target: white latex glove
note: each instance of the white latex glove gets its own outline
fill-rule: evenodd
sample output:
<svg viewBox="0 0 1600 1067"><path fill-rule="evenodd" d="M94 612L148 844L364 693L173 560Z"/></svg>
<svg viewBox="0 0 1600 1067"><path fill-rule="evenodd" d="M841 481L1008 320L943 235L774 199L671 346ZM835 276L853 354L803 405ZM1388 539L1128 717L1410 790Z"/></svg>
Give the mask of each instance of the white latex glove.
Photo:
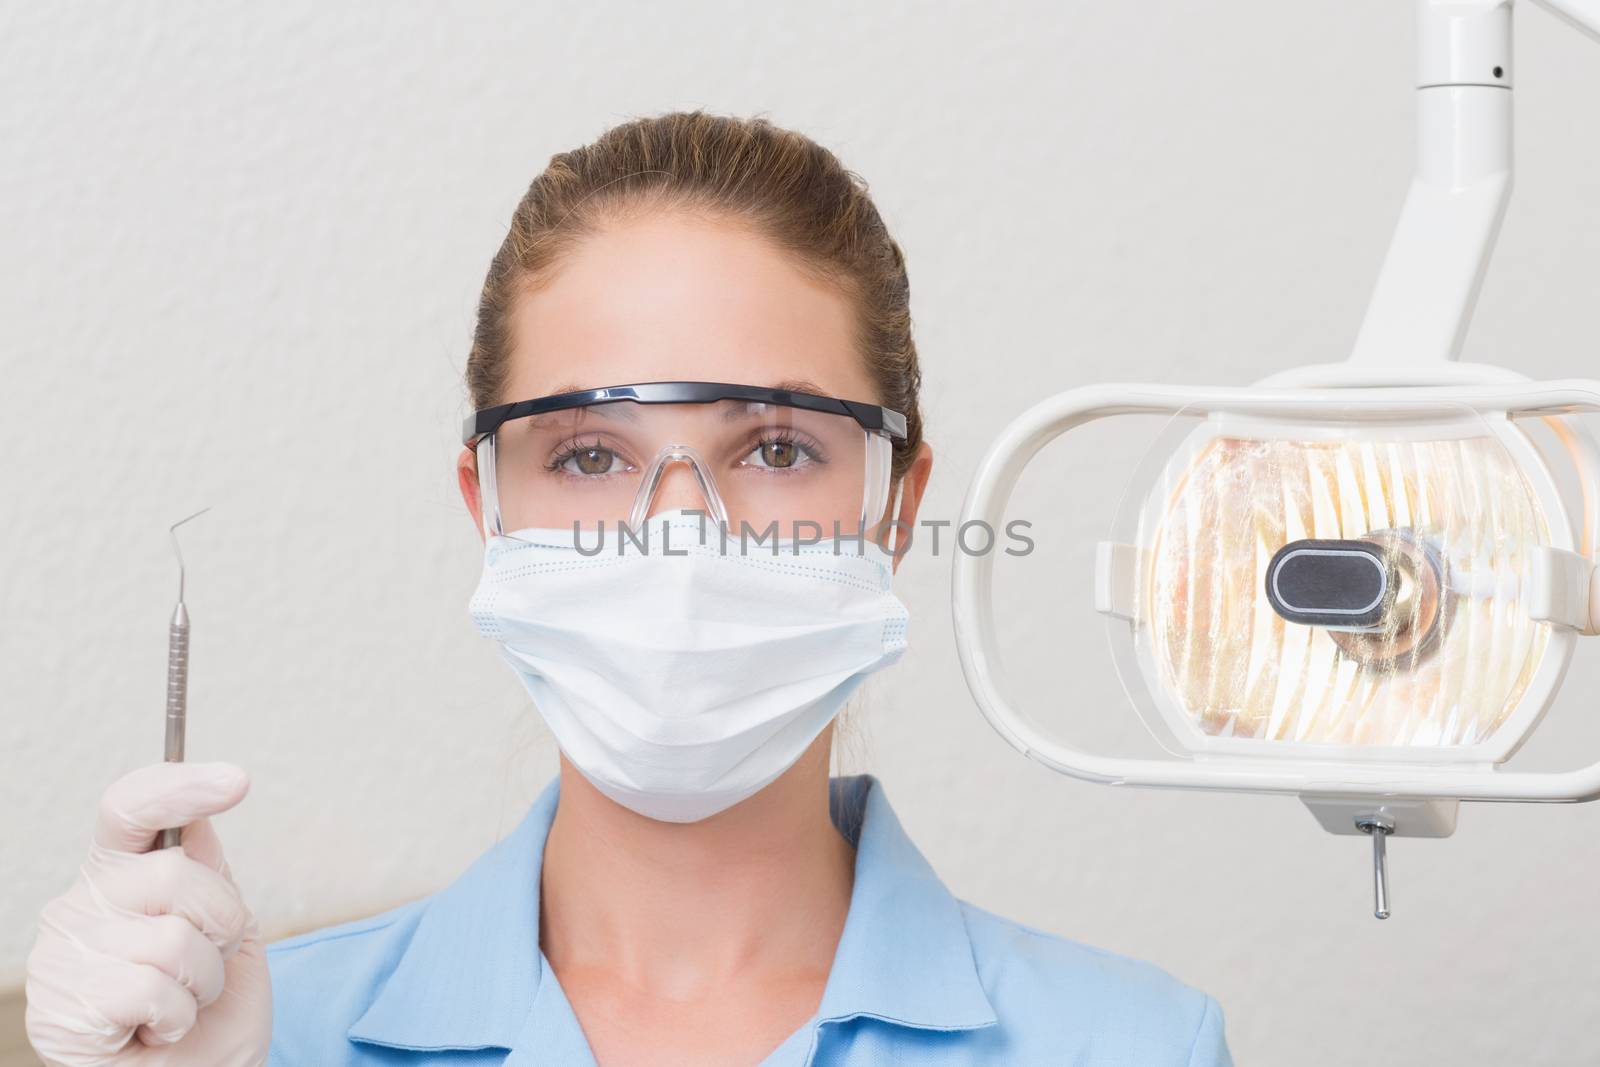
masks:
<svg viewBox="0 0 1600 1067"><path fill-rule="evenodd" d="M243 769L228 763L162 763L139 768L113 783L102 796L93 843L75 884L41 911L37 940L26 964L26 1030L30 1043L48 1067L261 1067L266 1061L271 1029L271 986L257 924L234 883L209 817L235 806L246 794L250 782ZM163 828L182 825L182 847L148 851Z"/></svg>

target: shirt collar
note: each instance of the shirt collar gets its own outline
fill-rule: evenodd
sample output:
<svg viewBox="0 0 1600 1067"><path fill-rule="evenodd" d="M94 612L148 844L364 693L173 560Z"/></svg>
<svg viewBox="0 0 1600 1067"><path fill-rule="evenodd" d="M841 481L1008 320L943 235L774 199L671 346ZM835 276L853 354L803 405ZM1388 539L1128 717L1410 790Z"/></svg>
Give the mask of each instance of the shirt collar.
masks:
<svg viewBox="0 0 1600 1067"><path fill-rule="evenodd" d="M950 1030L979 1028L998 1021L980 982L962 909L903 830L880 784L868 774L833 779L830 784L830 807L835 824L857 848L854 885L844 928L818 1012L819 1019L830 1022L864 1015L905 1026Z"/></svg>
<svg viewBox="0 0 1600 1067"><path fill-rule="evenodd" d="M583 1035L539 948L539 895L542 852L558 799L558 778L547 786L512 833L481 856L457 880L428 899L413 934L388 980L346 1034L352 1040L411 1049L539 1048L545 1052L574 1043L572 1062L582 1060ZM867 1016L902 1026L950 1030L994 1025L996 1017L979 981L961 908L902 829L877 781L862 775L831 780L830 806L834 822L857 849L854 885L844 928L816 1017L820 1023Z"/></svg>
<svg viewBox="0 0 1600 1067"><path fill-rule="evenodd" d="M544 789L514 831L483 854L451 884L430 897L396 966L374 1000L346 1033L350 1039L410 1049L513 1047L532 1006L547 1006L551 999L537 1000L544 965L539 947L540 869L545 841L556 809L558 778Z"/></svg>

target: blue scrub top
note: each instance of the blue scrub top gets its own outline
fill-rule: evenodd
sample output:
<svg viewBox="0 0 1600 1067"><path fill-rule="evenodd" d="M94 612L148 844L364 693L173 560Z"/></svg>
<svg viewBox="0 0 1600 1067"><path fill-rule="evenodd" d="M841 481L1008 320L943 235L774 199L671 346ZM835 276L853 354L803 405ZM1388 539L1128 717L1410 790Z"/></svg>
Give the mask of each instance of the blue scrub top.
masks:
<svg viewBox="0 0 1600 1067"><path fill-rule="evenodd" d="M1083 1067L1232 1067L1220 1004L1152 965L1019 925L954 898L908 839L875 778L863 775L831 781L833 821L857 848L850 908L817 1013L763 1060L763 1067L911 1064L1076 1065ZM539 945L539 889L543 847L557 804L558 782L549 784L517 827L445 889L382 914L275 942L266 948L275 1002L269 1067L335 1067L594 1064L585 1036Z"/></svg>

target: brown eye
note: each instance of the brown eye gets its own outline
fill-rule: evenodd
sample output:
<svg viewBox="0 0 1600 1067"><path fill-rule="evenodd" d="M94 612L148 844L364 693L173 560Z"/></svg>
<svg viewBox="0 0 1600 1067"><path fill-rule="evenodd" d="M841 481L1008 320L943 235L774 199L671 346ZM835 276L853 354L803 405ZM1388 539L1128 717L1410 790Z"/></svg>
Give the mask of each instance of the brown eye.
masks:
<svg viewBox="0 0 1600 1067"><path fill-rule="evenodd" d="M587 475L601 475L609 472L612 468L615 458L615 453L608 449L595 447L576 450L569 461L575 465L578 472Z"/></svg>
<svg viewBox="0 0 1600 1067"><path fill-rule="evenodd" d="M796 461L798 450L794 442L780 440L764 442L760 447L761 456L763 465L776 468L786 468L792 466Z"/></svg>

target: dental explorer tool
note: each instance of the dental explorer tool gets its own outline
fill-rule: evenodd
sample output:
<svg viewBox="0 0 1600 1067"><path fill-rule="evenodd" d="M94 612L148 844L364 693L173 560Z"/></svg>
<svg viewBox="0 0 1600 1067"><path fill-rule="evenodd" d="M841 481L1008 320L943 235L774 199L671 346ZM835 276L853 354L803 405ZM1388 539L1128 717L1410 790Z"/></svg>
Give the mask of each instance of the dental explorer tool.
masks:
<svg viewBox="0 0 1600 1067"><path fill-rule="evenodd" d="M187 698L190 622L184 600L185 580L184 565L175 531L180 526L208 511L207 507L173 524L168 530L180 570L180 584L178 601L169 624L165 729L165 762L182 762L184 758ZM181 845L181 826L161 830L157 844L158 849Z"/></svg>

